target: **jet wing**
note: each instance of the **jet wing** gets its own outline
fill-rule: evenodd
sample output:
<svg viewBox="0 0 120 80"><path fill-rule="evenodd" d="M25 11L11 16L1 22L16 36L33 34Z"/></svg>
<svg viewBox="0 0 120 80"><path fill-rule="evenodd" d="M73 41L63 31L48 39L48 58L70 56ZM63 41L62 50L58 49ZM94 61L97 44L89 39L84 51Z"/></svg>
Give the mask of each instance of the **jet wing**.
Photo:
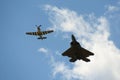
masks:
<svg viewBox="0 0 120 80"><path fill-rule="evenodd" d="M61 54L64 56L73 57L74 55L73 54L74 52L72 51L74 51L72 47L70 48L63 53Z"/></svg>
<svg viewBox="0 0 120 80"><path fill-rule="evenodd" d="M26 32L27 35L36 35L37 37L38 33L39 32Z"/></svg>
<svg viewBox="0 0 120 80"><path fill-rule="evenodd" d="M46 31L41 31L42 36L43 35L53 32L53 30L50 30Z"/></svg>
<svg viewBox="0 0 120 80"><path fill-rule="evenodd" d="M80 53L85 57L89 57L91 55L95 55L93 53L83 48L81 48Z"/></svg>

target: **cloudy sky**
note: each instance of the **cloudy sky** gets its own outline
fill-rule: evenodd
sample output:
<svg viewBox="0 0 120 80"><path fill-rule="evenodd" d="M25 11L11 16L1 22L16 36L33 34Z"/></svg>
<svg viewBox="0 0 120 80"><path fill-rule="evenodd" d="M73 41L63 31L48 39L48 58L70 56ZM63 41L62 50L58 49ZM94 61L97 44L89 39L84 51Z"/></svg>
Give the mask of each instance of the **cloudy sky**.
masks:
<svg viewBox="0 0 120 80"><path fill-rule="evenodd" d="M46 1L40 0L22 0L18 1L14 0L1 0L0 3L0 31L1 35L0 46L0 80L120 80L120 37L119 39L120 33L120 0L94 0L90 1L86 0L58 0L50 0ZM71 38L71 34L75 35L78 42L80 42L81 46L89 50L95 54L94 56L90 56L89 58L92 62L87 63L83 61L79 60L74 63L70 63L68 57L64 57L61 55L64 51L70 47ZM48 34L46 40L38 40L36 36L29 36L25 34L28 31L36 31L35 25L41 25L42 30L53 29L55 33Z"/></svg>

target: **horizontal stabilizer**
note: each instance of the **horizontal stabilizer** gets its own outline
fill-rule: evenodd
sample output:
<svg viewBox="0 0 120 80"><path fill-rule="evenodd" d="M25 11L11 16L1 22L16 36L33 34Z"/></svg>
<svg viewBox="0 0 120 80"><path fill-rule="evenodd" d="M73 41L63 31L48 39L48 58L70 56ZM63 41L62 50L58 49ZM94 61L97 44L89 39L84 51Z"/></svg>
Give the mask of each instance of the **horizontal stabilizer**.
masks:
<svg viewBox="0 0 120 80"><path fill-rule="evenodd" d="M74 62L78 59L72 58L68 61L73 62Z"/></svg>
<svg viewBox="0 0 120 80"><path fill-rule="evenodd" d="M87 58L83 58L82 60L84 60L85 62L89 62L91 61Z"/></svg>
<svg viewBox="0 0 120 80"><path fill-rule="evenodd" d="M43 38L39 37L38 39L46 39L48 37L41 37Z"/></svg>

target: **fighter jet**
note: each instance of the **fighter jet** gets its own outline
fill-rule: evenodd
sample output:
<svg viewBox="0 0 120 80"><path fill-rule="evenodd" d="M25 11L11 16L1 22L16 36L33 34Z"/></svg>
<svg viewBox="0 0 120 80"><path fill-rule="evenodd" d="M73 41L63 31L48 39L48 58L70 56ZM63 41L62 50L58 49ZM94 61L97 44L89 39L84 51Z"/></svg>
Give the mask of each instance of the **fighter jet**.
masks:
<svg viewBox="0 0 120 80"><path fill-rule="evenodd" d="M63 53L62 54L63 56L67 56L71 58L69 61L71 62L75 62L77 60L82 60L86 62L90 62L90 59L86 58L90 56L90 55L94 55L95 54L91 52L81 47L81 46L76 40L73 34L71 37L72 38L72 42L70 43L71 45L71 47Z"/></svg>
<svg viewBox="0 0 120 80"><path fill-rule="evenodd" d="M41 28L41 25L37 26L36 24L37 30L37 32L26 32L27 35L32 35L39 36L38 39L42 39L42 40L47 38L48 37L43 37L43 35L45 35L49 33L53 32L53 30L41 31L40 26Z"/></svg>

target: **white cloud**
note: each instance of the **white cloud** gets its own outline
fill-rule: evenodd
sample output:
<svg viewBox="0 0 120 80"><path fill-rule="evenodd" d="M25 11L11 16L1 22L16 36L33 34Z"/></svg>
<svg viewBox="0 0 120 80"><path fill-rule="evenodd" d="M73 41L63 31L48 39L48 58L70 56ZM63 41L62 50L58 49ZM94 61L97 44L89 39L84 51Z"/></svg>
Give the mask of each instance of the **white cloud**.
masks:
<svg viewBox="0 0 120 80"><path fill-rule="evenodd" d="M44 53L48 53L48 50L44 48L39 48L38 51Z"/></svg>
<svg viewBox="0 0 120 80"><path fill-rule="evenodd" d="M111 5L108 5L107 8L108 12L112 12L120 10L119 9L119 7Z"/></svg>
<svg viewBox="0 0 120 80"><path fill-rule="evenodd" d="M111 18L112 19L112 18L117 18L116 16L120 16L120 5L119 2L118 3L116 3L116 5L107 5L105 7L106 8L106 12L104 13L106 17L108 16L108 18ZM119 18L119 17L118 18Z"/></svg>
<svg viewBox="0 0 120 80"><path fill-rule="evenodd" d="M73 68L70 68L65 64L61 62L54 62L53 60L53 74L56 75L59 73L60 74L62 74L63 80L120 80L120 75L119 77L120 71L120 50L115 46L113 41L109 40L110 35L109 28L109 20L104 16L103 16L96 18L93 14L89 14L88 16L83 15L79 15L74 11L62 8L61 9L53 6L48 5L44 6L49 13L51 23L52 21L53 27L57 32L58 31L69 33L68 32L74 33L78 40L81 44L83 46L91 51L95 53L95 55L91 57L89 57L91 60L92 61L88 63L81 61L77 61L72 65L74 65ZM112 10L115 8L111 9Z"/></svg>
<svg viewBox="0 0 120 80"><path fill-rule="evenodd" d="M120 24L120 17L119 19L120 15L120 0L118 3L114 5L110 5L106 6L106 10L107 9L105 13L105 15L110 21L109 22L112 29L111 28L111 32L113 32L115 33L111 35L114 35L111 37L113 37L117 36L115 37L120 36L119 26ZM112 9L109 9L110 8ZM114 27L113 28L113 26L114 26Z"/></svg>

